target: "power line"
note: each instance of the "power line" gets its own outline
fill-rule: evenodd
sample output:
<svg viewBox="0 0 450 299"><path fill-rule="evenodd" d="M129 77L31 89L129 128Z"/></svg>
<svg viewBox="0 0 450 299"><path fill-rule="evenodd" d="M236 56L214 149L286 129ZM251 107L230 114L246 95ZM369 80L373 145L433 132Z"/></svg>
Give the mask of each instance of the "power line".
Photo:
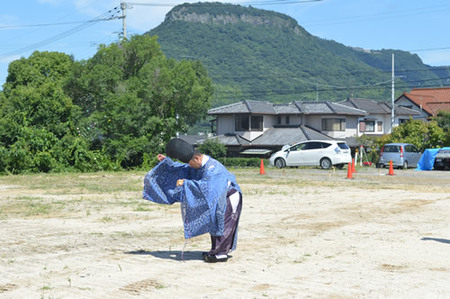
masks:
<svg viewBox="0 0 450 299"><path fill-rule="evenodd" d="M36 24L20 25L0 26L0 30L9 29L29 28L34 27L44 27L53 26L66 25L84 23L94 22L105 21L109 21L109 19L105 19L99 20L93 19L95 20L81 21L64 22L56 23L52 23Z"/></svg>
<svg viewBox="0 0 450 299"><path fill-rule="evenodd" d="M88 27L102 21L106 21L115 20L121 17L117 15L119 12L119 6L112 9L93 19L85 22L82 24L61 33L41 41L28 46L5 53L0 55L0 57L4 57L21 54L22 53L39 48L43 46L47 45L83 30Z"/></svg>

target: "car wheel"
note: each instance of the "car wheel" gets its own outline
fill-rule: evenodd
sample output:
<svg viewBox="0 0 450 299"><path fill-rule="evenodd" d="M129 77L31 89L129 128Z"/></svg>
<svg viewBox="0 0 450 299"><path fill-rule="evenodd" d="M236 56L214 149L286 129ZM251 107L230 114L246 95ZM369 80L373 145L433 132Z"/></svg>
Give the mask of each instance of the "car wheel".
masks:
<svg viewBox="0 0 450 299"><path fill-rule="evenodd" d="M323 158L320 160L320 164L321 168L326 169L327 169L331 168L332 164L330 159L328 158Z"/></svg>
<svg viewBox="0 0 450 299"><path fill-rule="evenodd" d="M285 161L281 158L279 158L275 160L275 166L278 168L284 168L286 165Z"/></svg>
<svg viewBox="0 0 450 299"><path fill-rule="evenodd" d="M402 166L402 169L408 169L408 162L405 160Z"/></svg>

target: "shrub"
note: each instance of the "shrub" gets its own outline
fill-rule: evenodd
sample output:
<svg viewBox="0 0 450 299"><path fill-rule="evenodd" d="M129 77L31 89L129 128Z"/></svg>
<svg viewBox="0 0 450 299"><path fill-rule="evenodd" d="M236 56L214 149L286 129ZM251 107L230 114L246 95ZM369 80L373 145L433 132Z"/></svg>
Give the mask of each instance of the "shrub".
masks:
<svg viewBox="0 0 450 299"><path fill-rule="evenodd" d="M261 158L219 158L217 160L227 167L260 167L261 162ZM263 163L266 164L266 162Z"/></svg>
<svg viewBox="0 0 450 299"><path fill-rule="evenodd" d="M203 144L198 147L198 150L204 154L208 155L215 159L222 158L226 156L227 151L226 146L215 139L207 139Z"/></svg>

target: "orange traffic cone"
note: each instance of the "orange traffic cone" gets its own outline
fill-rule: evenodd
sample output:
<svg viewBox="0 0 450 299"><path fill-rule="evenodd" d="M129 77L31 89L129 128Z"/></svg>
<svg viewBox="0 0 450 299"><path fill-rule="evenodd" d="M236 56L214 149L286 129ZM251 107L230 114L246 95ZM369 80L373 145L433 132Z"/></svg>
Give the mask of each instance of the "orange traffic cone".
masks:
<svg viewBox="0 0 450 299"><path fill-rule="evenodd" d="M393 169L393 164L391 159L390 162L389 171L388 175L395 175Z"/></svg>
<svg viewBox="0 0 450 299"><path fill-rule="evenodd" d="M355 163L354 159L352 159L351 170L352 168L352 173L356 173L355 167Z"/></svg>
<svg viewBox="0 0 450 299"><path fill-rule="evenodd" d="M265 175L266 174L264 168L264 163L262 158L261 160L260 169L260 173L258 174L263 175Z"/></svg>
<svg viewBox="0 0 450 299"><path fill-rule="evenodd" d="M353 179L352 170L352 163L348 163L348 168L347 179Z"/></svg>

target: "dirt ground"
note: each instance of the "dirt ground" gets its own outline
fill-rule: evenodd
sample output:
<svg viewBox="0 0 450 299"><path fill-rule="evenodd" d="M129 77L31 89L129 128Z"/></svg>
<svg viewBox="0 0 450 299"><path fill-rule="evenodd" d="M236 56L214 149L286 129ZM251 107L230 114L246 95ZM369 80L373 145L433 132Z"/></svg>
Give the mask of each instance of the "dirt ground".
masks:
<svg viewBox="0 0 450 299"><path fill-rule="evenodd" d="M266 175L260 175L258 169L233 170L244 193L244 205L240 223L237 249L227 263L208 264L202 261L201 252L209 249L209 235L189 239L185 246L179 205L158 205L141 199L142 182L145 172L12 176L0 176L0 298L276 298L450 298L450 172L434 171L395 170L395 176L387 175L388 169L358 168L352 179L347 179L347 170L327 171L309 168L280 170L266 167Z"/></svg>

